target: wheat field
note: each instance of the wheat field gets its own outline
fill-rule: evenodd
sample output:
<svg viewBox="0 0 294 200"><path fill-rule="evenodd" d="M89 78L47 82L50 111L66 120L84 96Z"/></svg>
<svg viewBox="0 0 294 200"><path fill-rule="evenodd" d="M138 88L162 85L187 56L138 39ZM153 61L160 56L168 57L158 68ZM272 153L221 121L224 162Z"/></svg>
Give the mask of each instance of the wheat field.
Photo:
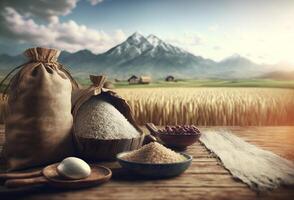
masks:
<svg viewBox="0 0 294 200"><path fill-rule="evenodd" d="M238 125L242 126L251 125L294 125L294 90L290 89L258 88L133 88L131 89L123 88L116 90L118 94L126 99L131 107L136 120L139 124L143 124L147 122L152 122L157 125L176 124L216 125L227 125L231 126Z"/></svg>
<svg viewBox="0 0 294 200"><path fill-rule="evenodd" d="M135 118L138 124L142 125L148 122L151 122L157 125L170 125L185 124L226 126L275 125L294 125L294 89L262 88L223 88L219 87L217 88L126 88L116 89L116 92L127 100L133 112ZM4 122L5 103L0 100L0 121Z"/></svg>

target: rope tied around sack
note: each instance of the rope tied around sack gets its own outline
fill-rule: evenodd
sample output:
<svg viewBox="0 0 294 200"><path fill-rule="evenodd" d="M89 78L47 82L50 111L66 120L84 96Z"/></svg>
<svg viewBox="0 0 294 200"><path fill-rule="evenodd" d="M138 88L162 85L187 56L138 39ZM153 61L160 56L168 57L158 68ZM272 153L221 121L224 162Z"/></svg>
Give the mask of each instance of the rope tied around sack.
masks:
<svg viewBox="0 0 294 200"><path fill-rule="evenodd" d="M80 87L76 80L74 79L67 68L63 65L55 61L48 62L44 63L39 61L40 62L36 62L34 66L39 66L37 65L43 64L53 66L57 66L57 69L65 73L66 77L68 77L72 85L73 89L77 89ZM29 61L14 68L9 72L7 74L4 78L0 83L0 87L1 89L5 82L16 70L20 69L28 64L32 63L32 61ZM20 77L17 77L19 73L19 70L17 73L12 76L5 88L1 96L2 101L3 100L7 99L5 98L8 90L11 86L11 83L13 79L17 78L17 81L15 82L19 82Z"/></svg>

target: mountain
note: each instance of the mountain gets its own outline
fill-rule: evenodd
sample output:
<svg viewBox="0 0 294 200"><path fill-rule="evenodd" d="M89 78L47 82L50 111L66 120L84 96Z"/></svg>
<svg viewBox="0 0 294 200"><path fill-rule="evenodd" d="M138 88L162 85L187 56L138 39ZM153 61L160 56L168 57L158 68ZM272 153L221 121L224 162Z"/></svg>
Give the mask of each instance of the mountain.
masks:
<svg viewBox="0 0 294 200"><path fill-rule="evenodd" d="M270 72L263 75L258 78L266 79L281 80L294 80L294 71L272 71L274 72Z"/></svg>
<svg viewBox="0 0 294 200"><path fill-rule="evenodd" d="M219 65L228 69L237 66L243 68L248 66L252 68L257 66L257 65L248 59L243 57L238 54L235 54L231 56L227 58L226 58L219 62Z"/></svg>
<svg viewBox="0 0 294 200"><path fill-rule="evenodd" d="M125 79L133 74L140 75L150 75L154 79L166 77L168 75L172 75L178 78L243 78L258 77L270 71L265 65L259 65L237 54L218 62L198 56L192 54L180 48L165 42L153 34L145 37L136 31L124 41L105 52L97 55L88 50L83 50L72 53L63 51L59 57L59 61L70 68L73 74L82 78L87 77L89 73L98 74L105 74L113 78ZM2 54L0 57L0 70L2 74L7 72L10 67L17 66L25 61L24 56L11 56Z"/></svg>
<svg viewBox="0 0 294 200"><path fill-rule="evenodd" d="M196 56L182 49L166 43L154 35L146 37L136 32L121 43L104 53L97 55L95 55L88 51L84 50L71 54L67 52L63 52L60 57L60 62L65 63L73 69L75 73L82 76L84 72L85 76L90 73L102 73L115 78L126 78L132 74L143 75L149 75L155 78L164 78L167 74L172 74L175 76L184 78L187 77L205 77L212 73L207 71L217 63L211 60Z"/></svg>
<svg viewBox="0 0 294 200"><path fill-rule="evenodd" d="M153 45L149 43L149 42L145 37L140 34L136 32L128 38L127 39L126 41L114 47L105 53L106 56L120 59L120 61L133 59L134 58L142 54L142 53L152 49L153 47Z"/></svg>
<svg viewBox="0 0 294 200"><path fill-rule="evenodd" d="M104 67L111 66L121 76L126 77L132 74L143 74L152 76L156 78L163 78L168 74L172 74L179 77L198 77L202 76L202 72L216 63L211 60L203 58L199 56L195 56L188 52L182 49L166 43L154 35L150 35L146 38L137 32L132 35L124 42L114 47L105 53L98 56L103 58L104 62L99 64L106 66Z"/></svg>
<svg viewBox="0 0 294 200"><path fill-rule="evenodd" d="M233 54L233 55L220 61L218 64L218 66L220 70L218 74L221 75L223 74L225 77L232 78L238 78L249 77L253 77L258 76L262 74L267 70L266 66L260 65L254 63L250 60L241 56L238 54Z"/></svg>

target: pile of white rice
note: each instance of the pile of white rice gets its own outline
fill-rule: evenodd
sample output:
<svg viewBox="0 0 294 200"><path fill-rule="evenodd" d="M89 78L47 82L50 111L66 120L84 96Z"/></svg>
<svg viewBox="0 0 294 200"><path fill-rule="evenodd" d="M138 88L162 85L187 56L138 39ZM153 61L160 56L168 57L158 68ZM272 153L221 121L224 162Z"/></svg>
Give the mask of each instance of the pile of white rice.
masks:
<svg viewBox="0 0 294 200"><path fill-rule="evenodd" d="M140 134L128 120L111 104L104 100L100 97L92 97L81 106L78 111L75 122L75 135L85 138L91 138L107 140L112 139L128 139L135 138L140 136Z"/></svg>

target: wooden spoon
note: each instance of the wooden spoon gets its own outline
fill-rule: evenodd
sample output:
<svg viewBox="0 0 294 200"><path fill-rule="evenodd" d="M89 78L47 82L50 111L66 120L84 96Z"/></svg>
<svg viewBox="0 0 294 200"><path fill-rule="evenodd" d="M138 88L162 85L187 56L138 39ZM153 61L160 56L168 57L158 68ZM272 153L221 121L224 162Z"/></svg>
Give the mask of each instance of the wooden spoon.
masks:
<svg viewBox="0 0 294 200"><path fill-rule="evenodd" d="M153 135L155 137L159 136L158 135L158 130L156 126L152 123L146 123L145 125L147 129L148 129L152 136Z"/></svg>
<svg viewBox="0 0 294 200"><path fill-rule="evenodd" d="M151 123L148 123L145 125L151 134L149 134L145 135L144 141L143 143L144 145L152 142L157 142L156 134L154 130L154 134L151 130L153 125L155 128L156 129L155 125Z"/></svg>

